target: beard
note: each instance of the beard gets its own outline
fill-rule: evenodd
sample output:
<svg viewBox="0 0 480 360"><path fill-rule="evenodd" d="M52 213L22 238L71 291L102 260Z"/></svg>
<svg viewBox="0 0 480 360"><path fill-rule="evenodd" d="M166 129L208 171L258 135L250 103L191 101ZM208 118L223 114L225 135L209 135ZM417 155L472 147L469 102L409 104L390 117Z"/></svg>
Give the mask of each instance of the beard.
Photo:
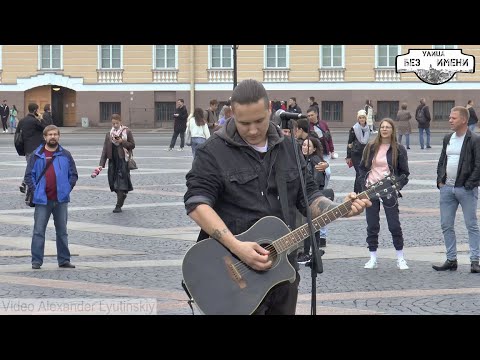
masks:
<svg viewBox="0 0 480 360"><path fill-rule="evenodd" d="M55 139L50 139L47 143L48 146L50 147L54 147L58 145L58 141Z"/></svg>

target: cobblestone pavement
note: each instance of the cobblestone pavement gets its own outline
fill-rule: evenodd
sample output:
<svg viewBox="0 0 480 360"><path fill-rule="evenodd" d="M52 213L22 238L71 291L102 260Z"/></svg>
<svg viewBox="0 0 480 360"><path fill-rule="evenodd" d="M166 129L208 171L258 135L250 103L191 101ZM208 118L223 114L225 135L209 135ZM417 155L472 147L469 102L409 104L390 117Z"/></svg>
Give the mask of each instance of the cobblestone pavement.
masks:
<svg viewBox="0 0 480 360"><path fill-rule="evenodd" d="M166 152L170 134L137 134L135 156L140 169L132 172L134 191L129 193L122 214L112 214L116 198L109 190L105 171L93 180L90 175L100 156L103 133L83 131L81 135L65 133L60 140L71 152L77 163L79 180L72 194L69 210L69 240L75 269L59 269L56 260L55 235L52 219L47 228L45 262L41 270L31 270L30 245L33 222L33 210L25 206L18 189L25 167L24 159L16 155L7 134L0 137L1 160L0 167L0 313L4 312L4 300L59 299L104 299L137 298L156 299L156 314L192 314L180 284L182 259L187 249L194 244L198 231L196 224L186 216L182 200L185 189L185 175L191 165L191 150ZM378 270L364 270L363 266L367 259L365 215L338 220L329 225L328 244L323 258L324 272L317 277L317 314L480 314L480 275L469 273L468 246L462 212L458 212L456 226L459 245L459 267L457 272L435 272L431 267L432 262L444 262L443 240L439 220L439 195L435 186L436 166L440 150L441 136L432 134L432 149L420 150L414 133L409 153L410 181L403 191L400 201L400 214L405 240L405 254L410 270L401 271L396 268L395 253L385 219L382 214ZM334 137L339 159L333 160L331 184L336 193L337 203L353 188L354 170L344 164L346 135L337 132ZM302 266L297 314L310 314L311 270ZM86 139L83 145L80 138Z"/></svg>

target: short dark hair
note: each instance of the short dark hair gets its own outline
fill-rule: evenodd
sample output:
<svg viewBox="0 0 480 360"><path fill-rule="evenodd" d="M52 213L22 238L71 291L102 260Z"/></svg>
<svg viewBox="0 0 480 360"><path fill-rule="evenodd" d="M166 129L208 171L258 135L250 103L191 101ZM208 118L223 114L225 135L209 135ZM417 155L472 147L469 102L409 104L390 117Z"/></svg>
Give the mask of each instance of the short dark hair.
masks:
<svg viewBox="0 0 480 360"><path fill-rule="evenodd" d="M265 107L268 110L269 102L268 95L264 87L261 83L256 80L252 79L246 79L239 83L232 93L231 101L232 111L236 104L244 105L247 104L257 103L260 99L264 99Z"/></svg>
<svg viewBox="0 0 480 360"><path fill-rule="evenodd" d="M50 111L51 107L50 104L46 104L44 107L44 111Z"/></svg>
<svg viewBox="0 0 480 360"><path fill-rule="evenodd" d="M307 133L309 132L309 121L307 119L301 118L303 119L299 119L297 122L298 129L300 129Z"/></svg>
<svg viewBox="0 0 480 360"><path fill-rule="evenodd" d="M35 112L39 108L38 104L34 103L29 103L28 105L28 109L29 113L31 113Z"/></svg>
<svg viewBox="0 0 480 360"><path fill-rule="evenodd" d="M116 120L121 122L122 120L120 115L115 113L111 115L111 120Z"/></svg>
<svg viewBox="0 0 480 360"><path fill-rule="evenodd" d="M318 112L316 107L314 106L310 107L309 107L307 111L307 113L312 112L313 112L318 115Z"/></svg>

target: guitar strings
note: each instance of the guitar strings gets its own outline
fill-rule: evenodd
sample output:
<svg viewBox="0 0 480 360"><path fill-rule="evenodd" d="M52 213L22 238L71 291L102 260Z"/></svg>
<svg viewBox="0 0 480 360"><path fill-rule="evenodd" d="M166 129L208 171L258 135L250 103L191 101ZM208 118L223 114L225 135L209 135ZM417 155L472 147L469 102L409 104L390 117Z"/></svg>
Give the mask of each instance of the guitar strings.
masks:
<svg viewBox="0 0 480 360"><path fill-rule="evenodd" d="M277 253L277 248L275 245L276 243L280 243L290 236L291 237L296 235L294 233L301 234L301 229L305 227L307 230L306 223L300 227L276 240L264 247L266 250L270 251L268 258L273 261L276 257L289 250L292 247L289 245L283 250ZM351 209L352 204L354 200L349 200L345 202L340 204L334 208L317 217L314 221L318 222L317 218L318 219L326 216L330 220L329 215L343 206L348 213ZM243 262L239 261L231 265L237 269L237 273L241 276L247 273L252 270L257 271L252 268ZM357 195L357 198L362 199L371 199L370 195L375 194L381 189L377 189L376 185L375 183L372 187L361 193ZM311 235L308 230L308 235L299 241L294 241L298 244ZM386 175L383 180L388 179ZM386 187L382 190L388 190ZM398 183L394 183L391 185L395 185ZM255 242L260 243L260 240Z"/></svg>
<svg viewBox="0 0 480 360"><path fill-rule="evenodd" d="M289 250L292 246L287 246L285 249L278 252L275 243L280 243L286 240L286 238L291 237L291 238L295 237L295 233L301 234L301 228L308 228L307 224L305 224L300 227L276 240L264 247L271 253L268 255L268 259L273 261L276 257ZM243 262L239 261L231 265L237 269L237 273L241 276L247 273L252 270L257 271L252 268ZM339 208L343 206L347 212L351 209L347 207L348 204L351 208L352 200L350 200L341 204L319 216L316 219L323 217L327 217L330 219L328 215L339 209ZM299 241L295 241L296 245L297 244L301 243L306 237ZM307 235L310 236L309 229ZM254 242L260 243L260 241L256 241ZM359 196L364 194L362 192ZM318 220L313 219L317 222Z"/></svg>

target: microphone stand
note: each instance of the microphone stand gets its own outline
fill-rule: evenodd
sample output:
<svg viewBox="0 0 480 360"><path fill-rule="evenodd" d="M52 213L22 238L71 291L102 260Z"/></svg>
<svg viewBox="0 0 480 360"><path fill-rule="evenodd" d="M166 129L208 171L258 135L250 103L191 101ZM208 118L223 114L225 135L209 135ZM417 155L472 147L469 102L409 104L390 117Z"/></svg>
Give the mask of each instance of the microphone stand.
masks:
<svg viewBox="0 0 480 360"><path fill-rule="evenodd" d="M318 249L315 237L315 230L312 221L310 208L308 204L308 200L306 188L306 181L303 175L301 165L298 145L293 133L293 128L292 121L289 122L290 135L295 154L303 194L306 205L306 217L310 233L312 256L311 260L308 265L311 269L311 281L312 279L311 288L311 315L316 315L316 279L318 273L323 273L323 265L321 257L324 253L324 251Z"/></svg>

